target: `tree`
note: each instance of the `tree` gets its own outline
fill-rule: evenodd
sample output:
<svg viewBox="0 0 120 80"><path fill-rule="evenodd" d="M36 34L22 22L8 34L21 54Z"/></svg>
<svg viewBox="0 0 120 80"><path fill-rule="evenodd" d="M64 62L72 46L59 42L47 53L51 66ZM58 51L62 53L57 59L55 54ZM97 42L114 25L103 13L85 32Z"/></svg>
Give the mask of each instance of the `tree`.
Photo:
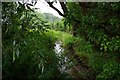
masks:
<svg viewBox="0 0 120 80"><path fill-rule="evenodd" d="M47 2L50 6L51 7L56 10L58 13L65 18L65 23L72 27L72 31L73 35L77 37L77 36L81 36L85 38L86 42L89 41L94 47L94 51L96 51L102 53L102 57L107 57L105 55L109 56L108 59L106 58L105 59L111 61L113 60L111 59L116 59L111 63L107 62L108 65L103 65L106 67L103 67L103 72L101 72L98 70L100 74L99 76L103 78L110 77L111 79L117 77L116 79L120 78L118 77L120 76L116 75L118 72L116 69L114 72L114 75L110 76L109 73L112 69L114 70L114 68L112 68L107 69L108 66L111 65L114 67L118 64L120 63L120 58L119 60L120 54L120 19L120 3L107 3L101 2L103 3L98 2L96 3L88 2L90 3L82 2L70 3L60 2L62 8L65 14L62 14L57 10L54 7L52 4L54 3L52 2ZM104 75L104 72L107 74ZM74 46L74 45L75 44L71 45ZM119 64L117 67L118 68ZM64 9L65 7L65 11ZM109 72L107 73L105 72Z"/></svg>

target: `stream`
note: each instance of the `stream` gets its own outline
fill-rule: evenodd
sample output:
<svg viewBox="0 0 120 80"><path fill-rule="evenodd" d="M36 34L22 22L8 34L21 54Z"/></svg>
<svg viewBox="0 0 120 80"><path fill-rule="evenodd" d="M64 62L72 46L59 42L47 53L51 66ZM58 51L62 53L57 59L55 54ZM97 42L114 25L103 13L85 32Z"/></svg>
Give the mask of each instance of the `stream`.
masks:
<svg viewBox="0 0 120 80"><path fill-rule="evenodd" d="M73 78L77 77L81 77L81 75L75 75L78 74L82 74L82 73L87 71L89 69L87 68L83 65L78 63L76 60L77 59L72 59L71 56L74 56L69 53L66 54L68 55L64 55L65 50L64 49L62 46L62 42L60 41L56 41L55 43L54 50L55 48L55 52L59 58L60 59L59 62L60 65L58 69L59 69L61 73L65 73L63 72L70 74Z"/></svg>
<svg viewBox="0 0 120 80"><path fill-rule="evenodd" d="M68 65L68 61L70 61L67 56L65 56L63 55L64 51L64 48L62 48L62 42L60 41L56 41L55 43L54 50L55 48L55 52L60 59L59 63L60 65L59 70L62 72L67 72L67 66L71 64L73 63L69 63Z"/></svg>
<svg viewBox="0 0 120 80"><path fill-rule="evenodd" d="M55 48L54 46L55 52L55 53L59 55L60 56L64 51L65 50L61 47L62 43L61 41L56 41L55 44Z"/></svg>
<svg viewBox="0 0 120 80"><path fill-rule="evenodd" d="M66 70L66 66L61 62L65 62L65 60L62 56L62 55L64 51L64 50L61 45L62 45L62 42L60 41L56 41L55 44L55 48L54 46L55 52L60 59L59 63L60 65L59 69L62 73L63 72ZM66 56L65 58L67 58ZM61 60L61 58L62 58L62 59ZM62 60L64 61L61 61Z"/></svg>

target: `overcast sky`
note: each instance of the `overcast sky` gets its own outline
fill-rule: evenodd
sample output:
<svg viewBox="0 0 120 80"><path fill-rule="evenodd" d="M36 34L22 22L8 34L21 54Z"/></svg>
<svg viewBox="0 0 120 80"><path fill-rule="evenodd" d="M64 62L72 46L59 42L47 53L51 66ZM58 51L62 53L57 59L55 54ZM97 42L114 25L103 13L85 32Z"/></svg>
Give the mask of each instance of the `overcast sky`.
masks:
<svg viewBox="0 0 120 80"><path fill-rule="evenodd" d="M50 13L60 18L61 18L63 17L59 15L55 10L48 6L50 5L46 4L48 3L44 1L46 0L40 0L40 2L39 0L35 6L35 7L40 9L37 11L39 11L43 13ZM52 4L63 13L63 12L59 3L58 2L56 3Z"/></svg>

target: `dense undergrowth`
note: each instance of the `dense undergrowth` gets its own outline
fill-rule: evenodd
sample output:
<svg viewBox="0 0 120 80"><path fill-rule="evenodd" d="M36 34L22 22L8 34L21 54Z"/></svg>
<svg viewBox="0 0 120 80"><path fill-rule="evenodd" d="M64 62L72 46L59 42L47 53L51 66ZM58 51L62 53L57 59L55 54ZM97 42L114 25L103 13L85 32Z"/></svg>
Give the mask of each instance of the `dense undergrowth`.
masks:
<svg viewBox="0 0 120 80"><path fill-rule="evenodd" d="M110 56L112 57L107 56L104 56L101 52L95 51L94 52L94 48L93 45L88 41L87 43L83 37L75 37L68 33L63 32L59 31L50 30L46 33L49 34L51 36L52 36L58 40L62 41L62 46L64 49L64 56L71 55L69 58L70 59L74 62L75 59L73 56L75 55L79 56L75 58L77 58L81 58L80 59L81 62L79 63L79 61L78 59L76 63L74 63L74 65L69 68L73 68L76 64L78 64L83 63L81 64L84 65L85 65L89 67L88 71L80 72L76 73L76 75L78 74L80 75L76 77L87 79L87 78L96 79L94 78L99 79L116 79L118 80L119 78L119 73L120 75L119 68L120 65L115 61L116 57ZM68 51L72 50L71 49L70 47L70 49L68 48L72 45L75 51L74 54Z"/></svg>
<svg viewBox="0 0 120 80"><path fill-rule="evenodd" d="M25 7L23 4L19 3L20 4L14 3L3 3L2 8L3 8L2 15L3 22L2 28L3 26L2 35L2 41L3 39L2 47L3 53L2 51L3 61L2 59L3 63L2 70L3 74L2 76L3 80L14 79L22 80L27 79L33 80L34 79L42 79L59 78L65 77L68 75L65 73L61 73L59 69L58 68L60 65L58 56L55 54L54 47L56 39L56 38L53 37L49 35L49 33L47 34L45 29L48 25L47 24L48 22L42 18L40 16L33 13L26 9L25 11L24 7ZM18 11L22 10L21 11L21 12ZM6 11L7 9L7 13Z"/></svg>
<svg viewBox="0 0 120 80"><path fill-rule="evenodd" d="M93 70L86 74L93 74L91 75L93 78L100 79L105 79L107 80L112 79L119 80L120 76L119 77L120 71L119 67L120 61L119 59L120 55L120 45L119 47L120 43L120 34L119 29L120 31L119 12L119 7L120 9L119 3L106 3L102 2L104 3L69 3L68 2L67 7L69 11L66 18L65 19L65 24L71 26L72 29L70 30L72 31L74 36L75 36L80 39L71 42L73 43L69 45L71 46L72 45L73 53L80 55L78 56L85 55L79 58L81 58L85 56L88 61L88 63L85 63ZM88 78L87 77L85 74L86 78ZM82 60L85 61L85 59ZM96 8L95 6L96 4ZM69 51L71 51L70 49ZM89 77L91 76L87 76Z"/></svg>
<svg viewBox="0 0 120 80"><path fill-rule="evenodd" d="M86 80L119 80L120 78L120 68L119 60L120 62L119 56L120 58L119 51L120 45L119 28L119 19L112 15L112 17L108 19L108 21L112 27L106 27L103 25L99 25L99 21L101 21L102 20L98 18L104 12L104 8L100 14L99 11L100 10L105 7L105 5L109 7L115 11L119 8L118 4L111 4L112 8L109 5L100 3L96 4L97 5L96 10L99 9L99 10L95 12L94 11L94 9L89 9L89 14L87 15L83 15L82 12L79 16L79 10L77 13L76 10L81 9L77 3L70 3L67 5L69 10L67 16L64 20L66 25L64 29L63 22L56 18L57 19L55 20L59 22L54 23L49 20L47 20L50 16L46 19L43 15L45 14L40 14L36 12L32 12L29 10L30 6L26 4L16 3L3 3L2 6L2 15L2 28L3 26L2 33L2 40L3 40L2 44L3 68L2 66L3 72L3 80L6 80L16 78L19 80L24 79L22 80L28 79L32 80L34 79L41 80L60 78L58 79L69 78L74 78L78 79L78 78ZM60 57L56 54L54 49L56 41L61 41L63 45L61 45L64 50L63 55ZM66 64L68 64L67 67L67 72L61 72L58 67L61 67L60 61L64 63L63 59L68 56L69 60ZM76 23L75 21L75 17L79 21L81 21L81 23ZM72 27L78 27L75 30L76 35L74 35L74 31ZM99 14L99 16L95 16L98 12ZM63 30L66 29L67 33ZM92 13L94 13L95 14L93 16ZM110 33L109 35L110 31L112 31L111 34ZM72 62L74 64L69 64ZM91 8L93 4L91 4ZM93 23L88 23L91 22Z"/></svg>

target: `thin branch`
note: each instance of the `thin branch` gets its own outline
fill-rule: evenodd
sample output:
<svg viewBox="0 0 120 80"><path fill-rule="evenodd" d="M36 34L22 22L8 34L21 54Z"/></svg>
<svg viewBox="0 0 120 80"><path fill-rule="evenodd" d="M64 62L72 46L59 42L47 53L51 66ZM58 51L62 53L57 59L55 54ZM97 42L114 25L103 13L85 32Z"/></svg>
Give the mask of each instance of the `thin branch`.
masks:
<svg viewBox="0 0 120 80"><path fill-rule="evenodd" d="M66 6L64 2L60 2L60 4L63 10L64 14L65 15L66 15L68 11Z"/></svg>
<svg viewBox="0 0 120 80"><path fill-rule="evenodd" d="M53 2L47 2L51 8L52 8L58 12L58 14L64 17L65 17L64 13L63 15L62 12L60 12L57 8L53 6Z"/></svg>

